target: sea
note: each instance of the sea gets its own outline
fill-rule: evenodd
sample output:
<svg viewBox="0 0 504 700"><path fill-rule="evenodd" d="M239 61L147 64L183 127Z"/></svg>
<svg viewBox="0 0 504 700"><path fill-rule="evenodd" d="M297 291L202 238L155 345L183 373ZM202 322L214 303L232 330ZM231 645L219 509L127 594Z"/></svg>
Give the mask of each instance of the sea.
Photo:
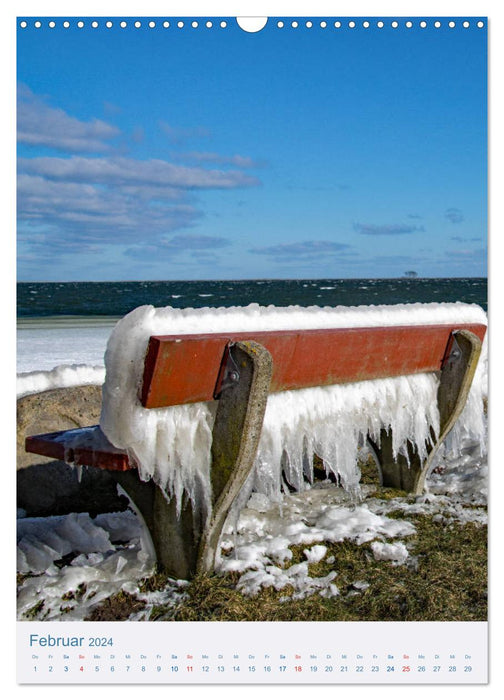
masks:
<svg viewBox="0 0 504 700"><path fill-rule="evenodd" d="M487 310L487 278L432 278L418 279L400 278L395 279L324 279L308 280L298 279L276 280L198 281L67 282L33 282L19 283L17 289L17 315L20 322L26 319L75 316L83 320L87 317L120 317L140 305L149 304L157 307L170 306L175 308L217 306L242 306L252 303L281 306L298 305L305 307L313 305L322 306L446 302L477 303Z"/></svg>
<svg viewBox="0 0 504 700"><path fill-rule="evenodd" d="M384 279L275 279L192 281L50 282L19 282L17 288L17 373L51 370L54 366L82 364L101 365L108 337L117 320L138 306L147 304L159 307L191 308L245 306L254 303L265 306L348 306L410 303L455 302L476 303L487 311L487 278L410 278Z"/></svg>

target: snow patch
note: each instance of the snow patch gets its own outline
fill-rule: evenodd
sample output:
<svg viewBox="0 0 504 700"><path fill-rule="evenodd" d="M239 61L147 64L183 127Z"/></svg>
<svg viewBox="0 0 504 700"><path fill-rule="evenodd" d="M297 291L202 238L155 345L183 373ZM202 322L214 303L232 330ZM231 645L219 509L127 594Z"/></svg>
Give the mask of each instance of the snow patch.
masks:
<svg viewBox="0 0 504 700"><path fill-rule="evenodd" d="M139 521L131 511L98 515L94 520L86 513L79 513L41 518L29 518L18 520L18 572L29 574L18 587L18 619L59 620L82 620L101 602L125 587L152 573L154 562L141 546L141 530ZM64 557L68 558L68 562L61 561Z"/></svg>
<svg viewBox="0 0 504 700"><path fill-rule="evenodd" d="M61 365L49 371L35 371L17 374L17 397L21 398L22 396L58 388L64 388L85 385L102 385L105 379L105 368L101 366L75 365Z"/></svg>
<svg viewBox="0 0 504 700"><path fill-rule="evenodd" d="M400 565L405 563L409 556L408 550L403 542L388 543L377 541L371 542L371 548L375 559L380 560L391 561L392 564L396 565Z"/></svg>

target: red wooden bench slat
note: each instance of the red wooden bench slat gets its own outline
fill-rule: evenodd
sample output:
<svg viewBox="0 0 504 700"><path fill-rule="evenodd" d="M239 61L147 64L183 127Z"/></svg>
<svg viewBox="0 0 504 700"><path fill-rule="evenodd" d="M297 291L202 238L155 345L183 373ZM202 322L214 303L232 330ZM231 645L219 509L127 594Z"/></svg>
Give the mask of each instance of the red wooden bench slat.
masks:
<svg viewBox="0 0 504 700"><path fill-rule="evenodd" d="M127 454L111 444L98 426L89 427L67 430L27 437L25 443L25 449L30 452L77 465L92 466L115 471L126 471L134 466L130 464Z"/></svg>
<svg viewBox="0 0 504 700"><path fill-rule="evenodd" d="M269 331L172 336L151 336L146 356L141 397L142 406L154 408L213 399L224 351L229 342L243 340L254 340L265 346L273 357L273 372L271 392L397 376L440 370L452 331L465 329L475 333L482 341L487 328L483 324L434 325L323 329L296 331Z"/></svg>
<svg viewBox="0 0 504 700"><path fill-rule="evenodd" d="M297 331L253 332L176 336L151 336L146 356L141 401L146 408L153 408L209 400L213 398L224 353L229 341L254 340L264 345L273 356L273 372L271 392L306 387L358 381L440 370L444 359L451 346L452 331L465 329L474 333L483 341L487 326L479 324L457 324L459 325L405 326ZM125 471L134 467L126 453L110 444L98 425L26 437L26 450L58 460L111 470Z"/></svg>

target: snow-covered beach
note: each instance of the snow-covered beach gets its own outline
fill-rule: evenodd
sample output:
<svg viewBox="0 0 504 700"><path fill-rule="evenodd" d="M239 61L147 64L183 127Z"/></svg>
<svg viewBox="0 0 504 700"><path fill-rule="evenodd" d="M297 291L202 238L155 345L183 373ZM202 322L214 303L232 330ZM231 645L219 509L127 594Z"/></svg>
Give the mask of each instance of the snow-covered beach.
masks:
<svg viewBox="0 0 504 700"><path fill-rule="evenodd" d="M437 467L429 480L426 494L416 499L396 498L389 500L365 497L372 489L363 486L359 497L327 480L318 482L297 492L265 493L252 492L235 523L229 523L222 539L223 554L219 566L221 572L232 571L240 573L237 588L246 595L253 595L264 586L286 591L285 600L317 594L327 597L340 595L337 569L323 577L310 576L309 566L327 557L327 543L348 540L358 544L370 542L374 559L387 561L394 567L415 566L415 552L408 549L408 539L416 530L408 515L422 513L446 522L465 522L486 523L487 479L488 473L485 436L480 427L476 435L465 422L439 455ZM154 566L151 545L145 531L132 509L123 513L103 514L94 519L85 513L39 518L20 517L18 521L18 571L21 575L18 597L18 619L61 620L83 620L102 600L121 589L134 594L145 603L132 619L148 619L154 604L175 605L185 596L186 581L170 581L164 590L151 593L140 593L138 581L152 573ZM18 396L58 387L102 383L105 376L103 355L112 324L80 325L76 324L42 328L24 327L18 333L19 345ZM483 356L479 379L480 396L486 397L486 357ZM304 546L304 560L290 566L292 545ZM366 581L354 581L356 594L366 588ZM402 510L401 518L387 516L392 511ZM362 458L366 457L365 449L359 448Z"/></svg>

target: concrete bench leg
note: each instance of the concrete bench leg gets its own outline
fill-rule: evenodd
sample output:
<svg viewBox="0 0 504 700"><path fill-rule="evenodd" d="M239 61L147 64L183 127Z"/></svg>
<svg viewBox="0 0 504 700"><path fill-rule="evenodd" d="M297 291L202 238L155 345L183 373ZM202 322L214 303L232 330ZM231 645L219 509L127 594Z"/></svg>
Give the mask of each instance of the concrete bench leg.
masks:
<svg viewBox="0 0 504 700"><path fill-rule="evenodd" d="M213 509L209 520L205 525L202 515L194 513L189 501L182 510L181 515L177 517L175 500L169 501L159 487L151 480L147 482L141 481L136 470L114 473L115 478L128 494L141 514L150 533L160 568L168 574L177 578L188 579L198 571L212 572L223 525L230 509L254 464L266 406L272 371L271 355L263 346L251 341L234 343L231 350L233 361L233 376L224 383L219 400L213 432L211 480Z"/></svg>
<svg viewBox="0 0 504 700"><path fill-rule="evenodd" d="M408 441L407 446L409 463L406 457L400 454L394 457L392 446L393 442L392 431L383 429L380 432L380 445L374 442L368 437L368 442L372 449L380 474L380 481L381 485L398 489L410 492L415 492L417 483L423 466L417 451L416 446Z"/></svg>
<svg viewBox="0 0 504 700"><path fill-rule="evenodd" d="M212 483L213 509L210 521L204 531L201 539L198 562L198 571L209 572L213 570L221 532L230 509L251 471L257 452L269 390L272 372L272 359L270 353L261 345L252 341L242 341L233 345L231 350L235 379L224 388L220 396L213 432L211 477Z"/></svg>
<svg viewBox="0 0 504 700"><path fill-rule="evenodd" d="M481 351L481 342L475 334L465 330L453 332L448 355L442 367L437 397L440 416L440 431L437 441L432 433L432 441L428 448L428 455L422 464L415 446L407 442L409 461L400 454L395 460L392 449L392 432L383 429L381 433L379 446L368 437L368 441L373 450L380 472L382 485L409 491L416 495L422 494L425 484L425 480L432 466L435 454L460 415L465 405Z"/></svg>
<svg viewBox="0 0 504 700"><path fill-rule="evenodd" d="M160 569L174 578L187 579L195 572L195 565L198 549L199 535L202 525L194 519L190 502L183 508L179 518L177 516L175 499L168 501L162 490L152 480L146 481L141 480L136 469L132 469L127 471L114 473L116 480L131 498L136 508L142 516L151 537Z"/></svg>

